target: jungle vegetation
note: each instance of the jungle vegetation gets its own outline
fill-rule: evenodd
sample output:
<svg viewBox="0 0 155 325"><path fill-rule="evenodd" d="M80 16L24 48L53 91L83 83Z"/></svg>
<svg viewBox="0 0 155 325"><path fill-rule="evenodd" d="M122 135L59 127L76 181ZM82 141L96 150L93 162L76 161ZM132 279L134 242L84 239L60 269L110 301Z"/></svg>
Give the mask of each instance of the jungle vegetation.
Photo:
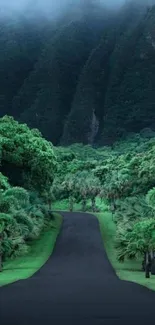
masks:
<svg viewBox="0 0 155 325"><path fill-rule="evenodd" d="M53 215L52 211L54 202L68 201L68 210L73 211L75 204L80 204L82 211L86 212L88 200L93 213L102 211L102 206L97 206L98 199L106 205L113 215L113 220L116 225L116 234L115 243L118 260L141 258L142 268L147 278L155 273L155 117L154 113L155 97L154 89L155 83L155 41L154 36L155 6L147 7L133 2L124 6L118 16L96 7L100 16L100 20L91 8L88 14L75 19L68 14L66 19L61 19L58 24L47 23L41 24L19 19L0 22L0 46L4 49L0 53L0 117L0 270L2 270L4 261L29 252L29 242L39 237L46 228L52 226Z"/></svg>
<svg viewBox="0 0 155 325"><path fill-rule="evenodd" d="M43 139L39 131L34 129L30 130L26 124L20 124L11 117L5 115L0 121L0 207L0 272L3 267L3 262L9 258L13 258L27 253L29 249L29 245L32 240L39 238L40 234L46 229L52 227L54 216L50 207L48 195L54 178L54 173L56 169L56 158L52 144Z"/></svg>
<svg viewBox="0 0 155 325"><path fill-rule="evenodd" d="M126 259L137 259L141 258L141 270L145 272L146 277L150 277L150 273L155 275L155 178L154 173L155 135L150 129L145 129L139 134L130 135L126 140L117 142L112 146L107 146L94 149L90 145L74 144L67 148L59 147L55 148L58 158L57 182L60 189L59 201L66 199L68 200L68 208L71 212L76 204L80 202L82 211L88 210L88 200L89 202L89 211L98 212L102 211L102 205L98 205L98 198L106 205L113 216L113 220L116 225L116 233L115 244L118 260L122 262Z"/></svg>
<svg viewBox="0 0 155 325"><path fill-rule="evenodd" d="M111 146L95 148L89 145L75 144L68 147L55 147L42 137L41 133L36 129L29 129L27 125L19 123L9 116L4 116L0 121L0 156L1 162L0 185L0 241L1 271L3 262L8 258L13 258L28 251L30 241L37 238L44 229L49 226L53 216L52 210L54 202L58 201L67 200L69 211L73 211L76 203L81 204L81 211L86 212L88 200L90 204L90 209L93 213L102 211L102 204L99 208L97 202L98 198L105 203L113 215L113 220L116 224L117 228L115 242L119 260L123 262L125 258L134 259L141 257L142 269L146 273L146 277L150 277L150 272L155 275L155 166L155 134L149 129L145 129L139 134L130 135L126 140L117 142Z"/></svg>
<svg viewBox="0 0 155 325"><path fill-rule="evenodd" d="M119 12L114 13L101 6L98 0L88 0L81 10L82 14L77 15L78 7L73 7L55 22L43 18L39 20L33 18L19 17L13 17L8 20L0 20L0 47L4 50L0 51L0 69L1 73L0 84L0 116L7 115L13 116L19 121L33 128L38 128L46 139L50 140L55 145L69 145L76 142L85 144L102 145L111 144L117 140L126 136L131 132L139 132L145 127L155 130L154 111L155 96L154 92L155 78L155 58L154 54L155 48L154 30L155 18L155 6L150 7L145 5L149 1L128 1Z"/></svg>

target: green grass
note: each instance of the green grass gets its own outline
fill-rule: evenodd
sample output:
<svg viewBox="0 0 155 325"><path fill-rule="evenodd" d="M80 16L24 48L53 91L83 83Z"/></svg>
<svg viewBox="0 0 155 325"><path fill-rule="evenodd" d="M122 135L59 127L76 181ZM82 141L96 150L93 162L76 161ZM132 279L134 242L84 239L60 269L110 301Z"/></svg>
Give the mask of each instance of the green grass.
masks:
<svg viewBox="0 0 155 325"><path fill-rule="evenodd" d="M69 204L68 199L64 199L64 200L54 202L52 205L52 209L56 211L69 211ZM101 209L103 212L103 204L99 198L96 199L96 204L97 208ZM74 211L82 211L81 208L81 203L75 203L74 206ZM91 202L89 199L87 202L87 211L90 212L91 212Z"/></svg>
<svg viewBox="0 0 155 325"><path fill-rule="evenodd" d="M116 272L117 276L122 280L124 280L134 282L147 287L150 289L155 290L155 276L151 276L150 279L146 279L145 276L144 272L141 271L141 260L125 260L125 262L121 263L117 260L117 252L115 246L115 240L116 226L112 219L112 214L107 211L103 212L105 213L97 213L96 215L99 221L100 228L104 244L105 249L107 253L108 258Z"/></svg>
<svg viewBox="0 0 155 325"><path fill-rule="evenodd" d="M30 249L29 253L24 256L19 257L13 260L9 260L4 263L4 266L3 271L0 275L0 286L1 286L12 283L18 280L25 279L29 278L30 277L42 267L48 259L52 253L55 245L56 240L60 230L62 222L62 218L60 214L55 213L55 219L53 222L53 228L48 229L36 240L31 243Z"/></svg>
<svg viewBox="0 0 155 325"><path fill-rule="evenodd" d="M117 276L122 280L134 282L147 287L150 289L155 290L155 276L151 276L151 279L146 279L144 272L141 271L141 260L127 260L126 259L124 263L120 263L117 259L117 252L115 246L115 240L116 226L112 219L112 214L108 211L108 207L99 199L97 199L97 207L103 212L95 214L99 221L101 233L108 258L116 272ZM59 210L68 211L68 200L61 200L63 201L58 201L54 203L53 208L55 210ZM74 211L81 211L81 204L74 204ZM90 201L87 204L87 212L91 213L91 208Z"/></svg>
<svg viewBox="0 0 155 325"><path fill-rule="evenodd" d="M64 200L54 202L52 205L52 210L65 211L69 211L69 204L68 199L64 199ZM80 209L80 204L76 203L75 205L74 203L74 211L79 211Z"/></svg>

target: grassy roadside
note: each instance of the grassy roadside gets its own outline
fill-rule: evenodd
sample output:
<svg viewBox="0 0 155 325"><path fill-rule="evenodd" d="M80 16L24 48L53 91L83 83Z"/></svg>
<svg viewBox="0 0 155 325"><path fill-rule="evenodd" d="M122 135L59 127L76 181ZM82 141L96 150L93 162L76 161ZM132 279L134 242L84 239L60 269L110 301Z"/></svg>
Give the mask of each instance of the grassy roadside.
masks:
<svg viewBox="0 0 155 325"><path fill-rule="evenodd" d="M68 199L64 199L60 201L55 201L52 205L52 210L57 211L69 211L69 204ZM75 205L74 203L74 211L78 211L80 209L80 205L76 203Z"/></svg>
<svg viewBox="0 0 155 325"><path fill-rule="evenodd" d="M52 254L55 244L58 235L61 227L62 222L62 218L60 214L56 213L54 213L55 217L56 217L54 221L53 222L53 228L49 229L46 230L40 237L40 238L32 242L29 253L24 256L19 257L13 260L9 260L4 263L4 269L2 273L0 273L0 286L6 285L7 284L12 283L18 280L25 279L30 277L42 267L48 259L51 254Z"/></svg>
<svg viewBox="0 0 155 325"><path fill-rule="evenodd" d="M122 280L134 282L147 287L152 290L155 290L155 276L151 276L151 279L146 279L144 274L141 270L141 260L127 260L123 263L120 263L117 259L117 252L115 246L115 240L116 226L112 219L112 216L107 207L101 200L97 199L97 207L103 212L95 214L98 219L103 240L104 244L107 254L108 258L116 272L117 276ZM53 210L59 210L68 211L68 200L62 200L62 201L54 203ZM75 204L74 211L81 211L81 204ZM91 206L90 202L87 202L87 213L91 213Z"/></svg>
<svg viewBox="0 0 155 325"><path fill-rule="evenodd" d="M146 279L144 274L145 273L141 271L141 260L133 261L127 260L123 263L120 263L117 259L117 252L115 248L115 238L116 226L114 222L112 220L112 214L106 211L105 212L95 214L99 221L100 228L104 244L109 260L111 263L116 272L117 276L122 280L124 280L134 282L147 287L150 289L155 290L155 276L151 276L150 279Z"/></svg>
<svg viewBox="0 0 155 325"><path fill-rule="evenodd" d="M52 209L56 211L69 211L69 204L68 199L62 199L64 200L54 202L52 205ZM102 199L97 198L96 200L96 204L97 208L99 208L102 212L103 210L105 206L104 206L102 201L100 200ZM81 211L82 207L81 203L75 203L74 205L74 209L75 213L77 211ZM89 199L87 202L87 212L90 212L91 214L91 202Z"/></svg>

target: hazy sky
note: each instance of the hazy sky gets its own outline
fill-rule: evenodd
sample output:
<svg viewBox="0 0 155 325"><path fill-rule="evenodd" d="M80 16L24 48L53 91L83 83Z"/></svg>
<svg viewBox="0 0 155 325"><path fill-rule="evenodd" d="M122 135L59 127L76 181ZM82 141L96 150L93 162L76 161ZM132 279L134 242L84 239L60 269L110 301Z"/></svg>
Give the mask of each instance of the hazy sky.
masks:
<svg viewBox="0 0 155 325"><path fill-rule="evenodd" d="M52 11L53 17L58 14L63 12L63 11L65 7L66 9L69 4L69 8L74 7L76 3L81 3L89 0L0 0L0 13L5 15L6 13L13 12L20 12L24 13L28 11L33 12L40 9L41 13L48 14L50 11L50 17ZM93 0L95 3L95 1L110 7L113 8L118 8L123 4L128 1L132 1L130 0ZM152 0L141 0L142 2L144 1L148 2ZM141 1L139 0L134 0L137 1Z"/></svg>
<svg viewBox="0 0 155 325"><path fill-rule="evenodd" d="M30 1L32 0L0 0L0 9L4 9L4 8L16 10L22 10L26 9L29 3L33 4L34 7L36 7L36 5L42 9L47 10L49 7L53 9L54 10L60 10L65 7L64 6L68 4L73 5L77 2L78 3L82 2L84 0L36 0ZM119 5L126 1L127 0L98 0L102 3L103 3L111 5Z"/></svg>

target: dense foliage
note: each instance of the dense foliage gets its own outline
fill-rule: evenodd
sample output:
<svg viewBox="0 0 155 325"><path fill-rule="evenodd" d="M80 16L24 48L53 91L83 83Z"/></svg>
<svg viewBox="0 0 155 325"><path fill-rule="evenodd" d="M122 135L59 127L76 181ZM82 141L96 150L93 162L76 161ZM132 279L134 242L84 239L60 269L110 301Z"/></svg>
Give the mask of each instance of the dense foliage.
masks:
<svg viewBox="0 0 155 325"><path fill-rule="evenodd" d="M54 174L56 167L56 157L55 157L52 144L48 143L44 138L43 140L41 133L36 129L30 130L26 124L20 124L11 117L5 116L0 119L0 148L1 154L0 161L2 166L1 170L10 176L10 181L14 183L18 182L19 175L21 177L19 180L21 185L29 189L34 189L40 192L45 191L49 187L53 180Z"/></svg>
<svg viewBox="0 0 155 325"><path fill-rule="evenodd" d="M11 117L5 115L0 121L0 156L1 162L0 185L0 243L1 259L4 260L27 252L30 240L37 238L45 227L50 224L52 216L52 205L54 201L68 200L68 210L73 211L75 203L81 204L81 210L85 212L88 208L92 211L98 211L103 207L98 205L99 200L104 201L113 215L113 219L117 226L116 245L119 260L122 261L126 258L133 258L142 257L142 267L146 272L146 276L149 276L149 272L155 273L154 253L155 231L154 233L155 215L155 137L151 129L145 129L139 134L132 135L125 141L117 142L111 147L96 148L75 144L69 147L55 147L42 137L41 133L36 129L29 129L26 124L20 124Z"/></svg>
<svg viewBox="0 0 155 325"><path fill-rule="evenodd" d="M99 211L98 200L104 201L113 215L113 220L116 224L116 246L118 253L118 258L121 262L126 258L142 257L142 267L146 272L146 278L155 273L155 134L154 111L155 94L153 90L155 83L155 41L153 31L155 20L155 6L148 8L133 3L125 5L118 17L101 8L97 5L87 10L83 7L84 12L74 19L72 15L67 15L67 19L61 17L60 24L45 23L41 26L23 21L23 26L19 20L1 21L0 26L0 43L3 50L0 54L1 84L0 91L0 107L1 111L0 126L0 270L3 261L28 252L29 242L39 236L45 227L50 225L53 216L51 210L54 201L67 200L69 211L73 210L76 203L81 204L81 210L85 212L89 208L93 211ZM11 115L28 124L21 124L12 117L4 114ZM73 144L68 147L59 146L55 148L52 143L62 145ZM40 130L47 139L53 140L51 143L44 139ZM121 137L121 142L115 142ZM99 143L102 147L98 148Z"/></svg>
<svg viewBox="0 0 155 325"><path fill-rule="evenodd" d="M145 127L150 127L155 131L154 114L154 106L155 96L153 91L155 80L154 37L155 7L147 8L141 4L148 1L129 1L117 14L100 7L100 0L83 2L77 1L83 6L80 11L79 5L70 6L61 18L55 22L48 20L27 19L22 17L17 19L1 20L0 25L0 45L3 50L0 54L1 85L0 90L0 111L1 117L5 114L12 115L19 121L26 123L31 127L38 128L47 139L51 140L54 145L61 144L70 144L76 142L87 144L111 144L117 139L131 132L138 132Z"/></svg>
<svg viewBox="0 0 155 325"><path fill-rule="evenodd" d="M132 135L125 141L117 142L111 147L105 147L96 149L89 146L84 146L76 144L66 148L60 147L54 148L58 156L58 162L57 177L62 183L59 199L68 199L70 211L73 211L75 203L81 203L81 210L85 212L88 208L88 201L90 201L91 211L97 211L102 208L102 205L98 206L98 199L103 200L109 207L109 209L113 215L113 219L117 226L116 241L116 247L118 251L118 257L121 262L126 258L136 258L141 255L142 261L142 269L146 271L147 278L150 271L155 274L155 253L155 234L154 230L155 218L155 157L155 140L154 133L150 129L145 129L139 134Z"/></svg>
<svg viewBox="0 0 155 325"><path fill-rule="evenodd" d="M2 262L8 258L12 258L18 256L27 252L29 248L29 241L38 238L45 227L51 225L51 221L53 217L49 203L49 197L52 197L51 189L54 178L54 174L56 170L56 159L52 145L42 138L42 136L39 131L34 129L30 130L26 124L20 124L11 117L5 116L0 119L0 163L1 167L0 178L0 270L2 270Z"/></svg>

